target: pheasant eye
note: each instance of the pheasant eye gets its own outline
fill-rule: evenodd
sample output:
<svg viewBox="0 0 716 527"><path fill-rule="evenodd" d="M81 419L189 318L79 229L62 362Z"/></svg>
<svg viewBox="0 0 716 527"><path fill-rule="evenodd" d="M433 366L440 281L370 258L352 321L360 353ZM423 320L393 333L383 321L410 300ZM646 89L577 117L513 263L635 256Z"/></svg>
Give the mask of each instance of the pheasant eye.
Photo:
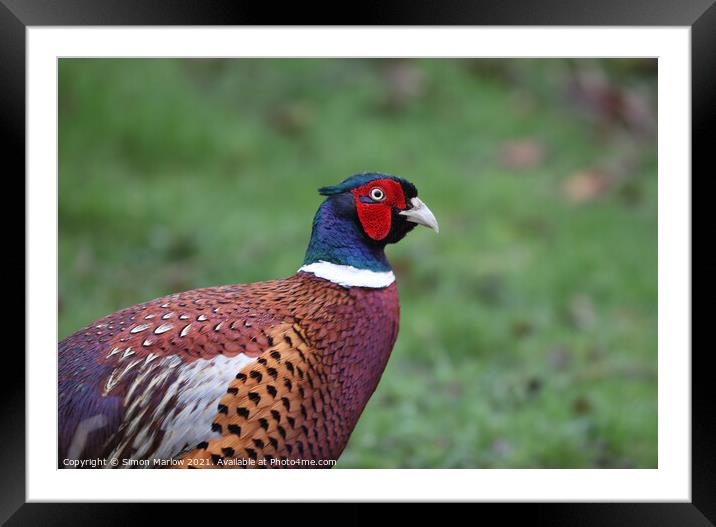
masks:
<svg viewBox="0 0 716 527"><path fill-rule="evenodd" d="M371 188L370 194L369 194L372 199L376 201L382 201L385 197L384 191L377 187L372 189Z"/></svg>

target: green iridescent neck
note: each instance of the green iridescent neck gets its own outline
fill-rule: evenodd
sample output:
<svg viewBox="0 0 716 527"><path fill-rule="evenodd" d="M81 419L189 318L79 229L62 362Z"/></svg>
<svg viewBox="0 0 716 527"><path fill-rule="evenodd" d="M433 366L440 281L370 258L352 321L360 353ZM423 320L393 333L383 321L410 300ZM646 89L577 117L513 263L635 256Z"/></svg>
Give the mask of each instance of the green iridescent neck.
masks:
<svg viewBox="0 0 716 527"><path fill-rule="evenodd" d="M311 238L305 256L304 265L324 261L340 265L347 265L357 268L380 272L392 270L383 250L386 244L372 240L363 232L358 223L352 195L348 193L329 197L319 208L314 218Z"/></svg>

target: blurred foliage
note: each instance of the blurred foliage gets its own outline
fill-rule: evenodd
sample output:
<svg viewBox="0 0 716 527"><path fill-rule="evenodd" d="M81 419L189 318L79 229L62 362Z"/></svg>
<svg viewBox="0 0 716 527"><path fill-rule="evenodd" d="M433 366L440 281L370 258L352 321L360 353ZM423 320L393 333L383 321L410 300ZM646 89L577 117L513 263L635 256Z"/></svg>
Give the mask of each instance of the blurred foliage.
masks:
<svg viewBox="0 0 716 527"><path fill-rule="evenodd" d="M401 290L401 330L392 358L337 467L555 467L657 467L657 247L656 60L115 60L62 59L59 68L60 138L59 217L60 338L114 310L162 295L203 286L256 281L288 276L301 264L314 213L320 201L316 189L360 171L377 170L401 175L413 181L441 223L440 236L421 229L388 250Z"/></svg>

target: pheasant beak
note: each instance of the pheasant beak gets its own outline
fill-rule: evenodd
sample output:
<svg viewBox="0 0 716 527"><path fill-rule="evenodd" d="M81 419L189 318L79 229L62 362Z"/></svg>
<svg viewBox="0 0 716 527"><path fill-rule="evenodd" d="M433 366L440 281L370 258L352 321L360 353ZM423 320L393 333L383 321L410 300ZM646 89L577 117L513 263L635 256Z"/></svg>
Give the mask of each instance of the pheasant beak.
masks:
<svg viewBox="0 0 716 527"><path fill-rule="evenodd" d="M398 214L405 216L407 220L417 224L423 225L432 229L437 233L439 232L439 226L437 221L431 210L418 198L415 197L411 199L411 208L400 212Z"/></svg>

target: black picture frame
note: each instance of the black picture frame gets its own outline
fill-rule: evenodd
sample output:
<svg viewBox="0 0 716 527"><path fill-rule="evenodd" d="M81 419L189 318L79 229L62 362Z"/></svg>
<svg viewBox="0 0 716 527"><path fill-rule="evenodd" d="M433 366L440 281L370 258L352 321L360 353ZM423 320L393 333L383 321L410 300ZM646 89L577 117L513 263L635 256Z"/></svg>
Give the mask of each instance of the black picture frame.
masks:
<svg viewBox="0 0 716 527"><path fill-rule="evenodd" d="M6 182L25 172L25 33L27 26L104 25L451 25L690 26L692 39L692 166L704 172L713 135L716 107L716 0L644 0L620 1L554 0L530 1L524 0L460 1L361 2L356 10L347 10L340 3L331 8L320 4L271 5L230 1L147 0L0 0L0 117L4 130L4 165L18 167L6 174ZM714 525L716 521L716 466L714 420L708 408L711 374L705 359L710 350L703 348L692 353L692 499L690 503L549 504L543 503L490 505L503 523L527 517L530 523L556 525ZM56 525L90 523L128 523L137 519L166 521L166 513L185 514L186 507L178 505L152 506L122 503L86 504L52 503L25 503L25 455L43 455L25 451L25 358L6 347L0 417L2 424L0 521L13 525ZM372 518L372 512L354 506L353 522Z"/></svg>

